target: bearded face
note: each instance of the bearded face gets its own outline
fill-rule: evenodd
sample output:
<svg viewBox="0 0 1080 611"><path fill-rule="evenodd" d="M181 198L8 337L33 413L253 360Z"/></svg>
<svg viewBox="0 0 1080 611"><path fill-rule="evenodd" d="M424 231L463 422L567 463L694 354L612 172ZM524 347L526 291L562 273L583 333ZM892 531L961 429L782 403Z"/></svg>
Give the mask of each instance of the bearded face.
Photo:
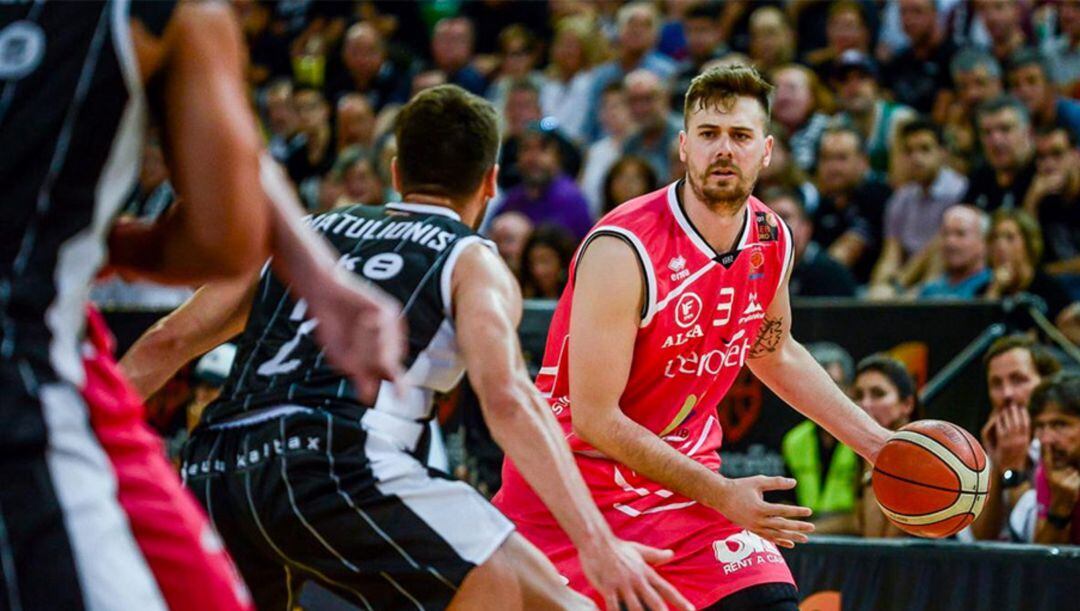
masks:
<svg viewBox="0 0 1080 611"><path fill-rule="evenodd" d="M764 110L756 99L749 97L739 97L728 108L721 104L707 105L692 112L688 118L687 131L680 135L680 158L686 163L688 183L695 196L711 208L737 209L745 202L751 193L762 169L769 164L772 147L772 137L764 135L765 117Z"/></svg>

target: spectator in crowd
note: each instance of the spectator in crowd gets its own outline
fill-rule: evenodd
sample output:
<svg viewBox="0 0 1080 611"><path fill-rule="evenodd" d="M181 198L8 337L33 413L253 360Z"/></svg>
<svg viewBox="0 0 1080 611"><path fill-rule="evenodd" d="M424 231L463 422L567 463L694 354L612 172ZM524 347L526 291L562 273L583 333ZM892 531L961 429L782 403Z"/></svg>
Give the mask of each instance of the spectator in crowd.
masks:
<svg viewBox="0 0 1080 611"><path fill-rule="evenodd" d="M950 61L958 49L945 32L937 8L937 0L899 0L899 12L903 30L909 41L908 46L895 55L884 70L885 84L892 92L896 101L911 107L919 113L929 114L946 101L943 97L953 86L949 70Z"/></svg>
<svg viewBox="0 0 1080 611"><path fill-rule="evenodd" d="M775 88L772 112L774 120L784 127L790 135L788 139L794 162L804 171L811 171L816 163L816 153L820 136L829 123L829 116L833 109L833 99L814 72L799 64L787 64L772 71L771 75Z"/></svg>
<svg viewBox="0 0 1080 611"><path fill-rule="evenodd" d="M915 418L918 412L918 400L914 380L903 363L894 358L879 354L865 358L857 365L852 394L854 401L883 426L891 430L897 430ZM875 493L870 483L871 467L864 464L861 473L860 501L857 516L860 532L864 537L883 538L902 537L906 535L886 518L877 503Z"/></svg>
<svg viewBox="0 0 1080 611"><path fill-rule="evenodd" d="M1028 39L1024 29L1025 18L1018 0L981 0L978 5L979 14L989 36L989 50L1000 63L1006 64L1011 55L1028 44Z"/></svg>
<svg viewBox="0 0 1080 611"><path fill-rule="evenodd" d="M522 24L513 24L500 31L498 38L499 49L497 73L488 89L487 97L497 109L505 106L506 96L511 83L524 78L533 83L537 89L542 91L546 79L541 72L535 71L540 58L540 46L534 34Z"/></svg>
<svg viewBox="0 0 1080 611"><path fill-rule="evenodd" d="M486 92L487 82L481 73L472 65L475 41L473 24L470 19L463 17L448 17L439 21L434 28L431 41L431 55L434 68L446 74L448 83L458 85L470 92L482 96Z"/></svg>
<svg viewBox="0 0 1080 611"><path fill-rule="evenodd" d="M337 104L336 115L337 145L335 149L339 152L348 147L358 146L370 151L374 148L375 134L375 115L374 110L366 97L357 93L350 93L341 96Z"/></svg>
<svg viewBox="0 0 1080 611"><path fill-rule="evenodd" d="M1080 375L1060 373L1042 382L1033 393L1029 406L1032 427L1041 447L1041 462L1034 475L1037 512L1037 523L1033 539L1035 543L1080 545Z"/></svg>
<svg viewBox="0 0 1080 611"><path fill-rule="evenodd" d="M268 148L273 158L283 164L292 152L302 144L303 139L298 133L298 122L296 110L293 101L293 85L288 79L278 79L269 84L264 92L266 124L268 140Z"/></svg>
<svg viewBox="0 0 1080 611"><path fill-rule="evenodd" d="M671 59L655 51L655 47L658 37L660 16L652 2L636 1L621 6L617 14L618 36L616 57L610 61L600 65L594 71L593 91L587 114L590 120L586 125L586 134L590 141L594 141L602 135L599 131L599 124L596 118L602 92L609 83L622 80L630 73L639 69L647 70L663 80L672 78L676 71L676 65Z"/></svg>
<svg viewBox="0 0 1080 611"><path fill-rule="evenodd" d="M775 6L762 6L751 13L749 20L749 41L748 54L754 65L763 75L778 67L792 62L795 57L795 44L794 33L783 11Z"/></svg>
<svg viewBox="0 0 1080 611"><path fill-rule="evenodd" d="M525 244L533 230L533 225L529 218L519 212L506 212L495 217L491 222L488 233L498 250L499 254L516 276L520 277L522 257Z"/></svg>
<svg viewBox="0 0 1080 611"><path fill-rule="evenodd" d="M834 62L833 81L836 88L838 104L841 110L840 117L854 127L860 134L865 144L871 169L889 177L891 185L904 179L906 174L899 146L899 129L915 117L914 111L908 107L882 98L878 83L879 77L876 64L868 55L854 50L849 50L840 55Z"/></svg>
<svg viewBox="0 0 1080 611"><path fill-rule="evenodd" d="M343 204L348 205L348 201L345 197L344 185L341 173L337 168L340 162L340 156L338 162L335 163L335 167L325 174L319 182L314 204L311 211L316 214L328 211Z"/></svg>
<svg viewBox="0 0 1080 611"><path fill-rule="evenodd" d="M958 202L967 189L967 179L950 168L945 163L947 155L940 128L931 121L923 119L909 122L901 129L901 143L907 162L908 181L893 193L886 205L884 222L885 234L881 255L875 267L871 283L871 297L895 297L922 280L935 250L934 238L938 234L945 211Z"/></svg>
<svg viewBox="0 0 1080 611"><path fill-rule="evenodd" d="M1037 129L1059 125L1069 130L1075 138L1080 137L1080 102L1060 96L1050 79L1049 69L1044 60L1035 49L1020 49L1013 54L1008 65L1007 78L1010 92L1018 98L1028 110L1032 125Z"/></svg>
<svg viewBox="0 0 1080 611"><path fill-rule="evenodd" d="M521 256L521 283L523 298L559 300L567 281L569 266L574 253L575 239L561 227L552 225L543 225L536 228L531 234L525 244Z"/></svg>
<svg viewBox="0 0 1080 611"><path fill-rule="evenodd" d="M1002 208L1010 209L1022 205L1035 173L1033 137L1030 120L1026 107L1016 99L1008 96L999 96L981 104L976 112L979 139L986 158L985 162L975 167L969 175L969 187L962 200L989 212Z"/></svg>
<svg viewBox="0 0 1080 611"><path fill-rule="evenodd" d="M1039 461L1039 447L1032 443L1031 424L1028 407L1032 392L1041 382L1059 371L1062 367L1047 350L1026 335L1017 334L1001 338L992 344L984 357L984 361L991 412L981 431L981 441L990 461L989 490L983 511L972 525L972 534L978 540L1031 540L1030 536L1011 526L1014 521L1021 529L1025 521L1022 508L1013 515L1020 499L1031 486L1031 475Z"/></svg>
<svg viewBox="0 0 1080 611"><path fill-rule="evenodd" d="M551 35L550 21L554 14L554 8L542 2L509 2L502 0L480 0L460 3L460 15L470 18L475 27L476 51L481 54L490 54L496 52L499 46L498 37L509 25L520 24L528 28L532 36L541 40L549 40Z"/></svg>
<svg viewBox="0 0 1080 611"><path fill-rule="evenodd" d="M990 225L989 216L983 211L968 205L955 205L945 211L940 232L943 273L923 285L918 296L925 299L972 299L982 294L989 284L991 277L990 271L986 264L987 241Z"/></svg>
<svg viewBox="0 0 1080 611"><path fill-rule="evenodd" d="M377 27L365 20L353 25L346 31L341 51L341 70L331 74L327 81L326 91L330 100L337 102L344 95L354 93L363 95L376 114L389 104L402 104L407 100L409 84L408 74L409 68L396 63L388 57L385 39Z"/></svg>
<svg viewBox="0 0 1080 611"><path fill-rule="evenodd" d="M984 103L1001 95L1003 91L1002 77L1000 65L989 53L977 48L964 48L957 52L950 64L950 73L955 86L955 100L945 112L944 125L946 140L950 142L955 164L960 171L968 171L981 162L982 151L975 120L978 108Z"/></svg>
<svg viewBox="0 0 1080 611"><path fill-rule="evenodd" d="M837 262L824 251L819 244L811 240L813 225L803 206L802 198L796 191L780 188L772 188L763 192L762 197L791 230L794 250L795 264L789 282L789 291L793 297L855 297L856 283L850 270Z"/></svg>
<svg viewBox="0 0 1080 611"><path fill-rule="evenodd" d="M677 140L683 125L670 110L670 99L664 82L654 74L645 70L637 70L627 75L624 83L631 116L637 127L637 131L627 139L623 147L623 153L642 157L651 165L656 175L666 177L670 174L668 152L671 141Z"/></svg>
<svg viewBox="0 0 1080 611"><path fill-rule="evenodd" d="M575 238L579 240L590 230L593 221L584 196L574 181L563 171L560 163L558 141L551 131L543 129L540 124L532 124L521 137L518 163L521 176L521 184L509 190L495 215L510 211L522 212L536 225L550 223L564 228Z"/></svg>
<svg viewBox="0 0 1080 611"><path fill-rule="evenodd" d="M447 74L440 70L432 69L415 72L411 80L410 91L409 96L411 97L427 89L448 83Z"/></svg>
<svg viewBox="0 0 1080 611"><path fill-rule="evenodd" d="M601 215L606 214L618 206L636 197L655 191L660 185L658 177L650 164L644 159L634 156L623 156L611 167L604 182L604 203Z"/></svg>
<svg viewBox="0 0 1080 611"><path fill-rule="evenodd" d="M598 218L603 215L604 203L604 185L611 167L622 155L623 143L635 128L626 98L626 93L620 81L608 85L602 94L600 110L600 122L606 135L588 148L585 165L582 173L581 184L588 200L592 216Z"/></svg>
<svg viewBox="0 0 1080 611"><path fill-rule="evenodd" d="M774 138L770 164L761 171L756 188L763 192L772 187L778 187L799 192L803 202L803 208L807 210L816 209L820 196L805 172L793 161L785 129L780 125L775 123L768 129Z"/></svg>
<svg viewBox="0 0 1080 611"><path fill-rule="evenodd" d="M781 451L788 474L797 481L793 499L798 505L812 508L815 532L821 534L857 534L855 511L861 461L853 451L811 420L806 420L785 433L781 443ZM840 346L826 342L806 346L811 354L841 388L846 390L851 376L851 356Z"/></svg>
<svg viewBox="0 0 1080 611"><path fill-rule="evenodd" d="M1046 272L1053 274L1080 274L1080 153L1071 131L1058 125L1037 131L1035 142L1037 171L1024 203L1024 209L1037 218L1044 234Z"/></svg>
<svg viewBox="0 0 1080 611"><path fill-rule="evenodd" d="M825 81L831 78L834 72L834 63L845 51L857 51L865 55L870 54L871 36L863 6L858 2L851 0L837 0L829 5L825 31L827 43L826 47L809 53L805 57L807 64Z"/></svg>
<svg viewBox="0 0 1080 611"><path fill-rule="evenodd" d="M1057 5L1057 36L1049 36L1042 42L1041 49L1048 61L1054 83L1057 88L1073 98L1077 97L1077 83L1080 79L1080 0L1061 0Z"/></svg>
<svg viewBox="0 0 1080 611"><path fill-rule="evenodd" d="M720 58L728 51L724 43L718 21L718 7L717 3L697 2L689 9L682 20L687 44L686 48L687 56L678 67L674 80L671 105L674 108L682 108L684 104L684 97L692 79L701 73L706 63Z"/></svg>
<svg viewBox="0 0 1080 611"><path fill-rule="evenodd" d="M342 151L336 164L335 169L341 178L344 200L350 204L381 205L386 202L385 184L377 170L377 164L374 155L367 149L357 146L353 146Z"/></svg>
<svg viewBox="0 0 1080 611"><path fill-rule="evenodd" d="M518 153L521 138L530 125L542 125L556 141L559 148L561 168L568 176L577 176L581 166L581 156L576 146L561 131L553 121L544 120L541 113L540 98L540 89L528 79L519 79L510 84L504 113L505 129L499 158L500 168L498 182L501 189L508 190L518 185L521 180L520 169L518 165Z"/></svg>
<svg viewBox="0 0 1080 611"><path fill-rule="evenodd" d="M851 269L860 283L868 282L872 266L876 262L881 246L883 208L892 191L871 172L861 136L854 128L843 126L829 127L820 138L815 185L822 197L813 215L814 227L814 239L842 264Z"/></svg>
<svg viewBox="0 0 1080 611"><path fill-rule="evenodd" d="M1042 232L1034 218L1023 210L1003 209L993 213L989 243L989 258L992 277L984 296L995 299L1027 293L1040 297L1046 302L1048 319L1062 327L1066 326L1066 321L1062 316L1071 300L1059 281L1044 272L1040 265L1043 249Z"/></svg>
<svg viewBox="0 0 1080 611"><path fill-rule="evenodd" d="M589 18L572 16L564 18L556 24L554 38L551 44L549 61L541 91L540 102L544 115L554 117L565 134L576 142L583 142L586 114L593 87L593 66L597 64L604 51L604 41Z"/></svg>
<svg viewBox="0 0 1080 611"><path fill-rule="evenodd" d="M335 154L333 136L330 124L330 112L329 107L322 93L314 88L297 89L293 97L294 106L297 117L298 132L303 138L302 144L293 150L285 162L286 169L293 182L299 184L311 178L319 178L332 167Z"/></svg>

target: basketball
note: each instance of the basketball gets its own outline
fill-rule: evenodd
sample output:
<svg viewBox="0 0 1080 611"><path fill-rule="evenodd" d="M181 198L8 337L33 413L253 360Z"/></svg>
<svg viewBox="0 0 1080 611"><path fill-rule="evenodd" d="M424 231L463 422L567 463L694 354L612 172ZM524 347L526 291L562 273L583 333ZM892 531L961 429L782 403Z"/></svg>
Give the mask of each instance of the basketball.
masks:
<svg viewBox="0 0 1080 611"><path fill-rule="evenodd" d="M983 449L972 435L952 423L934 420L922 420L908 424L892 435L880 452L873 470L872 486L882 511L897 527L913 535L930 538L942 538L955 534L973 522L984 506L989 483L990 469Z"/></svg>

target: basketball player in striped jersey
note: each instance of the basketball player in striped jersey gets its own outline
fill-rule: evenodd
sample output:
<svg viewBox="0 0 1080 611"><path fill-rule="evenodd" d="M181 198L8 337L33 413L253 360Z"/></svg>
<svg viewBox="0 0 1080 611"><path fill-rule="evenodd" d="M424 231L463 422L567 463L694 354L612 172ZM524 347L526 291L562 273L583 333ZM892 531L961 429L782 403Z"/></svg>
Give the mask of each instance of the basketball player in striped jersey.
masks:
<svg viewBox="0 0 1080 611"><path fill-rule="evenodd" d="M537 384L560 422L595 501L619 537L674 551L674 559L656 568L698 609L797 610L798 596L778 547L807 541L809 509L763 502L763 492L794 487L795 481L777 477L723 478L719 473L722 432L714 410L745 363L757 377L781 397L872 462L889 434L844 395L802 346L790 336L791 315L787 285L793 262L791 232L764 203L750 195L759 172L769 161L773 138L767 135L771 86L752 68L738 66L707 71L694 79L685 98L685 130L680 135L680 156L687 166L686 178L619 206L596 225L577 252L567 287L555 311ZM601 602L605 596L592 590L554 519L526 483L513 455L504 464L503 485L494 502L548 556L573 587Z"/></svg>
<svg viewBox="0 0 1080 611"><path fill-rule="evenodd" d="M251 601L202 513L165 462L156 439L141 420L143 408L112 362L104 327L95 321L87 331L84 310L90 282L105 260L107 235L113 272L170 283L193 283L254 273L272 252L276 269L310 299L332 358L364 387L395 374L401 347L394 302L337 271L329 247L303 228L299 211L282 197L289 189L271 167L261 165L262 149L244 92L242 41L232 13L224 3L114 2L4 2L0 4L0 235L0 410L4 424L0 439L0 607L11 609L246 609ZM170 170L183 202L158 224L112 227L112 218L135 183L144 129L151 110L162 125Z"/></svg>
<svg viewBox="0 0 1080 611"><path fill-rule="evenodd" d="M691 608L647 563L666 560L667 553L617 540L592 503L548 407L527 377L515 330L521 315L521 297L514 278L488 242L473 232L496 188L497 116L489 103L451 84L422 91L401 110L395 130L399 153L392 166L395 187L403 201L378 207L355 205L315 216L309 222L340 251L339 267L372 282L402 302L409 329L403 391L386 384L376 395L366 395L326 361L309 335L321 324L287 285L268 269L256 283L206 286L137 341L121 362L145 394L157 389L187 360L240 332L238 353L220 399L208 406L183 453L185 482L205 506L252 591L259 608L290 608L303 581L315 580L364 609L501 609L590 608L590 602L566 587L546 558L513 531L513 525L471 487L430 472L422 462L435 393L451 390L467 370L491 430L574 544L586 579L613 600L654 609Z"/></svg>

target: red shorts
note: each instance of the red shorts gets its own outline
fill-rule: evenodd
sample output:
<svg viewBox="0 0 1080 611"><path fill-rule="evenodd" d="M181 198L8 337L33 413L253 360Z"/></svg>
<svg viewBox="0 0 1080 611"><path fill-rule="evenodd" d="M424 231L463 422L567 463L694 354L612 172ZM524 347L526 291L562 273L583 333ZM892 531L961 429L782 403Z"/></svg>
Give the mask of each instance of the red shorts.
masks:
<svg viewBox="0 0 1080 611"><path fill-rule="evenodd" d="M145 422L142 402L121 373L113 357L113 340L100 314L92 308L87 309L87 337L83 353L86 381L82 393L89 408L91 424L116 473L118 501L127 515L131 529L169 608L173 610L253 610L250 595L223 546L201 509L187 490L183 488L176 470L167 461L161 441Z"/></svg>
<svg viewBox="0 0 1080 611"><path fill-rule="evenodd" d="M616 535L623 539L675 552L673 559L655 569L697 608L707 607L740 590L764 583L794 583L791 573L775 545L733 523L716 511L668 491L622 467L615 476L616 464L609 461L577 457L577 462L598 506ZM602 608L604 603L584 577L574 546L515 468L503 468L503 488L493 501L515 524L520 533L547 555L572 588L592 598Z"/></svg>

